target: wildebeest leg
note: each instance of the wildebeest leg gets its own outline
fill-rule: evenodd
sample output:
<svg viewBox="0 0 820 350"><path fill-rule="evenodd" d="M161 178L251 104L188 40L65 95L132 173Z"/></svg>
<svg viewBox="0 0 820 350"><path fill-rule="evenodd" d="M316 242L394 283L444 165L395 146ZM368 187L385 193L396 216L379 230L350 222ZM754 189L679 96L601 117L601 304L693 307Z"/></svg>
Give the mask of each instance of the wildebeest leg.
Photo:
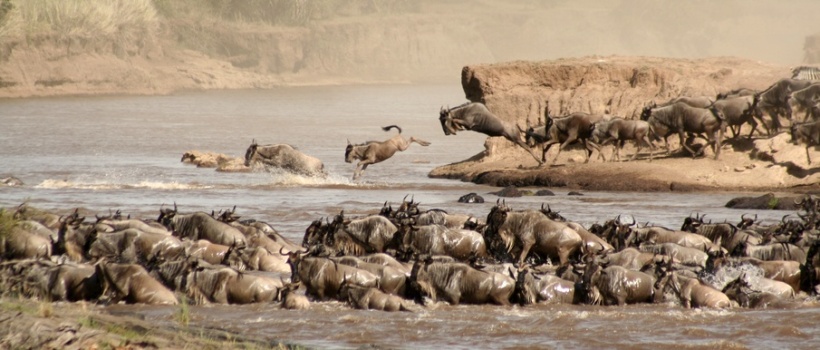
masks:
<svg viewBox="0 0 820 350"><path fill-rule="evenodd" d="M546 162L546 155L548 151L553 145L558 143L558 141L552 140L549 141L543 145L542 156L542 161L545 162Z"/></svg>
<svg viewBox="0 0 820 350"><path fill-rule="evenodd" d="M577 136L575 135L570 134L566 141L562 143L558 150L558 151L555 156L551 162L551 165L555 163L562 150L566 149L571 143L577 141Z"/></svg>
<svg viewBox="0 0 820 350"><path fill-rule="evenodd" d="M712 139L715 155L715 160L717 160L719 156L721 150L722 144L723 132L722 128L718 128L718 130L713 133L713 141Z"/></svg>
<svg viewBox="0 0 820 350"><path fill-rule="evenodd" d="M810 146L811 145L807 144L806 149L806 155L808 164L811 164L810 154L809 150Z"/></svg>
<svg viewBox="0 0 820 350"><path fill-rule="evenodd" d="M586 151L586 158L585 163L588 163L594 150L597 150L599 157L597 158L603 158L605 162L605 158L601 152L601 146L589 140L585 139L583 141Z"/></svg>
<svg viewBox="0 0 820 350"><path fill-rule="evenodd" d="M679 135L681 146L687 150L692 156L694 159L699 153L694 152L690 147L689 148L688 142L690 142L693 137L689 138L685 138L684 132L681 128L681 130L679 130Z"/></svg>
<svg viewBox="0 0 820 350"><path fill-rule="evenodd" d="M369 164L373 164L368 162L360 161L357 166L356 170L354 172L353 179L354 181L360 178L362 174Z"/></svg>
<svg viewBox="0 0 820 350"><path fill-rule="evenodd" d="M531 155L536 161L539 165L543 164L543 161L539 159L533 150L529 147L522 141L521 140L516 138L515 140L510 139L513 143L519 146L531 154Z"/></svg>
<svg viewBox="0 0 820 350"><path fill-rule="evenodd" d="M635 142L639 144L643 141L644 143L645 141L648 146L650 150L649 159L650 163L653 159L653 156L655 147L648 136L649 135L645 135L641 140L640 138ZM633 160L637 156L639 149L640 151L640 146L639 146L632 158Z"/></svg>
<svg viewBox="0 0 820 350"><path fill-rule="evenodd" d="M408 148L410 143L414 142L422 146L428 146L431 144L430 142L419 139L417 139L411 136L409 139L408 144ZM405 149L407 148L406 146ZM403 149L402 151L404 151Z"/></svg>
<svg viewBox="0 0 820 350"><path fill-rule="evenodd" d="M535 242L523 242L522 240L522 249L518 260L518 267L523 266L528 254Z"/></svg>
<svg viewBox="0 0 820 350"><path fill-rule="evenodd" d="M753 119L755 118L749 118L748 123L751 127L751 130L749 134L748 139L751 139L753 134L756 130L758 126L758 123Z"/></svg>

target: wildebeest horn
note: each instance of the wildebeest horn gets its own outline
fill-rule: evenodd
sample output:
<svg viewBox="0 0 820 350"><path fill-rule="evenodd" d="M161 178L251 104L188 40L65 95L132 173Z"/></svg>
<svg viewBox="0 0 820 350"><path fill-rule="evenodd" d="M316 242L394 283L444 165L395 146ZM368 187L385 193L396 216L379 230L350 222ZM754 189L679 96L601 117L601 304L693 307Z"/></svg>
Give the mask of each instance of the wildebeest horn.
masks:
<svg viewBox="0 0 820 350"><path fill-rule="evenodd" d="M347 139L347 144L350 145L351 145L351 141L350 143L349 139Z"/></svg>

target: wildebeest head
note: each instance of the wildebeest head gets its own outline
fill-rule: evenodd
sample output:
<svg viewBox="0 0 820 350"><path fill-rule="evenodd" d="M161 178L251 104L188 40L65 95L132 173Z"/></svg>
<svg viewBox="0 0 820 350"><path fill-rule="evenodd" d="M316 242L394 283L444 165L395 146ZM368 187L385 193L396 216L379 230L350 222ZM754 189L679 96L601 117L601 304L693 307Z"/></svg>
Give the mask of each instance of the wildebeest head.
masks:
<svg viewBox="0 0 820 350"><path fill-rule="evenodd" d="M345 151L345 162L347 163L351 163L355 160L357 159L357 154L353 151L356 146L357 145L353 145L348 139L348 142Z"/></svg>
<svg viewBox="0 0 820 350"><path fill-rule="evenodd" d="M449 107L447 108L442 106L440 110L440 115L439 119L444 133L446 135L456 135L458 129L452 119Z"/></svg>
<svg viewBox="0 0 820 350"><path fill-rule="evenodd" d="M567 221L565 217L561 216L558 211L552 211L549 205L548 204L546 208L544 208L544 204L542 203L540 210L542 214L543 214L548 218L554 221L562 222L566 222Z"/></svg>
<svg viewBox="0 0 820 350"><path fill-rule="evenodd" d="M250 166L251 162L251 161L257 150L258 146L258 145L254 139L251 144L246 151L245 156L245 161L244 165L246 166Z"/></svg>
<svg viewBox="0 0 820 350"><path fill-rule="evenodd" d="M158 222L167 228L173 231L174 229L174 224L173 219L177 213L177 207L175 202L174 204L174 209L167 208L160 208L160 213L158 217L157 222Z"/></svg>
<svg viewBox="0 0 820 350"><path fill-rule="evenodd" d="M323 243L324 239L324 236L329 225L322 224L322 219L314 220L306 229L305 234L303 238L302 247L309 248L317 244Z"/></svg>
<svg viewBox="0 0 820 350"><path fill-rule="evenodd" d="M691 232L695 233L700 226L705 222L703 220L706 214L700 215L696 213L694 217L690 216L684 219L683 226L682 224L681 231Z"/></svg>
<svg viewBox="0 0 820 350"><path fill-rule="evenodd" d="M651 117L652 113L652 109L657 107L656 103L654 102L653 102L649 104L645 106L644 106L641 112L640 117L641 120L646 121Z"/></svg>
<svg viewBox="0 0 820 350"><path fill-rule="evenodd" d="M514 277L513 271L509 270L509 275L516 281L514 290L513 299L518 301L521 305L534 304L537 302L535 286L536 286L536 280L540 278L534 274L526 267L521 271L519 271L518 275Z"/></svg>
<svg viewBox="0 0 820 350"><path fill-rule="evenodd" d="M301 282L298 272L299 265L302 261L304 257L310 252L308 251L301 252L299 251L292 251L284 254L284 247L280 247L279 254L288 256L287 263L290 266L292 274L291 275L291 283L297 283Z"/></svg>
<svg viewBox="0 0 820 350"><path fill-rule="evenodd" d="M745 213L741 215L741 221L737 224L738 229L744 229L748 228L757 223L757 214L754 215L754 218L747 218Z"/></svg>

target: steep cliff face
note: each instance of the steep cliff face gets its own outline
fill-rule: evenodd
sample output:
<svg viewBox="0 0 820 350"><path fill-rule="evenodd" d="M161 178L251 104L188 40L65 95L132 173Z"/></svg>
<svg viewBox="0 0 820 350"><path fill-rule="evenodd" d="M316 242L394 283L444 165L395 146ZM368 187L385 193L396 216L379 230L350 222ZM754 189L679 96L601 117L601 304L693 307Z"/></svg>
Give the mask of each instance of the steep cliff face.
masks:
<svg viewBox="0 0 820 350"><path fill-rule="evenodd" d="M581 58L563 59L535 62L513 62L487 65L465 66L462 71L462 85L468 100L483 102L500 117L523 125L528 121L534 124L543 119L544 109L549 106L550 115L557 116L574 112L607 113L629 118L636 117L647 103L654 101L660 103L678 96L716 96L717 93L743 87L762 90L781 77L789 77L788 67L776 66L738 58L713 58L696 60L648 57L625 57L619 56L601 57L594 56Z"/></svg>

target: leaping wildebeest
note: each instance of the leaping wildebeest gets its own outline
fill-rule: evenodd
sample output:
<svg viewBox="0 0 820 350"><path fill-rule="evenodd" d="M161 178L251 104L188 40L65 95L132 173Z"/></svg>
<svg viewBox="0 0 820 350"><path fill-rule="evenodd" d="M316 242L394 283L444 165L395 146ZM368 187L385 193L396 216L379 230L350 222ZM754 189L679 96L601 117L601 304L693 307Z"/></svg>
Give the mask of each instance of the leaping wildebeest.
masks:
<svg viewBox="0 0 820 350"><path fill-rule="evenodd" d="M502 137L517 145L530 153L540 166L543 162L528 145L521 138L521 131L516 125L506 122L490 112L484 104L476 102L469 102L452 108L447 108L441 107L439 120L440 120L445 135L456 135L457 131L464 130L469 130L485 134L491 137Z"/></svg>
<svg viewBox="0 0 820 350"><path fill-rule="evenodd" d="M411 136L409 139L401 136L402 129L396 125L382 127L383 131L388 131L393 128L398 129L398 134L391 138L381 142L375 141L371 141L361 144L352 144L348 141L345 153L345 162L350 163L357 159L359 160L358 164L353 176L353 180L357 180L369 165L382 162L390 158L398 151L404 151L409 148L410 144L414 142L424 146L430 145L430 142L424 141Z"/></svg>

